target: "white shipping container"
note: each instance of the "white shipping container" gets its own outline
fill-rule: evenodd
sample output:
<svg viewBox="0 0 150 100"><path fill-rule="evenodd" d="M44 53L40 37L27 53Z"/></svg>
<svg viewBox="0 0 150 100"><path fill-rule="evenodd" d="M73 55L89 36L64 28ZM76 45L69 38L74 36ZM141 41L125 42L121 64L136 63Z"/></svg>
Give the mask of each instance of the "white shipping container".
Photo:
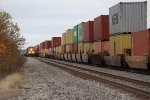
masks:
<svg viewBox="0 0 150 100"><path fill-rule="evenodd" d="M147 3L146 1L144 2L120 2L119 4L112 6L114 7L109 8L109 22L110 34L120 33L129 32L134 32L146 29L147 27Z"/></svg>
<svg viewBox="0 0 150 100"><path fill-rule="evenodd" d="M84 22L83 22L79 24L78 25L78 41L81 42L83 41L83 26Z"/></svg>

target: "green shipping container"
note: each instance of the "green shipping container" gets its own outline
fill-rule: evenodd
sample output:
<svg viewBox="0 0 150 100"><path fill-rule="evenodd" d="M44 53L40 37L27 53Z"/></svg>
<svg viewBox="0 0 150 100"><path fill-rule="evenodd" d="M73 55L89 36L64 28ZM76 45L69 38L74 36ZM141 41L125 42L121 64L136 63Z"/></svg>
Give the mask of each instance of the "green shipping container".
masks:
<svg viewBox="0 0 150 100"><path fill-rule="evenodd" d="M73 39L73 43L78 43L78 25L74 26L74 30L73 28L74 32Z"/></svg>

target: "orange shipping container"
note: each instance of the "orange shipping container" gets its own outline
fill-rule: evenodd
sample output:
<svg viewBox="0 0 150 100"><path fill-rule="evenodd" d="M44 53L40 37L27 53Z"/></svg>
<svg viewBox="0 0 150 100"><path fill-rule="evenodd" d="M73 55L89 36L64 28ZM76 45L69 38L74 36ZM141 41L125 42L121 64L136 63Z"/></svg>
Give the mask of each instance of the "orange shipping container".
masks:
<svg viewBox="0 0 150 100"><path fill-rule="evenodd" d="M132 55L135 56L143 56L149 54L150 54L150 28L148 29L137 32L132 33Z"/></svg>

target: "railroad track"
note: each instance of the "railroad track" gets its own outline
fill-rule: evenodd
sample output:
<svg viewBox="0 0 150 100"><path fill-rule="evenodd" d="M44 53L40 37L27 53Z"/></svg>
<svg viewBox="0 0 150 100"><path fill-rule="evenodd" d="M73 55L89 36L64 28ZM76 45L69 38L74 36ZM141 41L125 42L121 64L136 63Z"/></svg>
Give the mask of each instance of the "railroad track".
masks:
<svg viewBox="0 0 150 100"><path fill-rule="evenodd" d="M50 59L42 58L35 58L38 60L47 64L51 65L55 67L58 67L69 72L70 73L74 75L82 78L85 79L96 80L94 81L102 82L109 85L109 86L113 86L111 87L119 89L122 90L124 90L133 94L137 96L139 96L145 99L150 99L150 83L141 81L139 80L132 79L120 76L114 75L107 73L97 71L86 68L81 67L74 65L70 64L66 63L68 64L62 62ZM125 82L132 84L132 86L130 86L122 83L127 83ZM140 88L134 87L137 86L142 87L142 89ZM119 79L122 82L118 82Z"/></svg>

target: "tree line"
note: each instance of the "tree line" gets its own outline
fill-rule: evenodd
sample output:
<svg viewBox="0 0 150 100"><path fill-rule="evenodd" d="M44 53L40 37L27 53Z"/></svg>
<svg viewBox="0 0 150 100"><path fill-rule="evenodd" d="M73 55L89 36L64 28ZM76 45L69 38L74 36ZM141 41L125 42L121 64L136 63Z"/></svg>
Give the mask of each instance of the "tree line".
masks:
<svg viewBox="0 0 150 100"><path fill-rule="evenodd" d="M4 77L8 74L19 70L23 63L21 62L23 61L21 56L20 53L21 46L24 45L25 41L25 38L22 36L21 35L19 31L20 29L17 24L12 21L12 16L8 13L6 11L0 10L0 77Z"/></svg>

